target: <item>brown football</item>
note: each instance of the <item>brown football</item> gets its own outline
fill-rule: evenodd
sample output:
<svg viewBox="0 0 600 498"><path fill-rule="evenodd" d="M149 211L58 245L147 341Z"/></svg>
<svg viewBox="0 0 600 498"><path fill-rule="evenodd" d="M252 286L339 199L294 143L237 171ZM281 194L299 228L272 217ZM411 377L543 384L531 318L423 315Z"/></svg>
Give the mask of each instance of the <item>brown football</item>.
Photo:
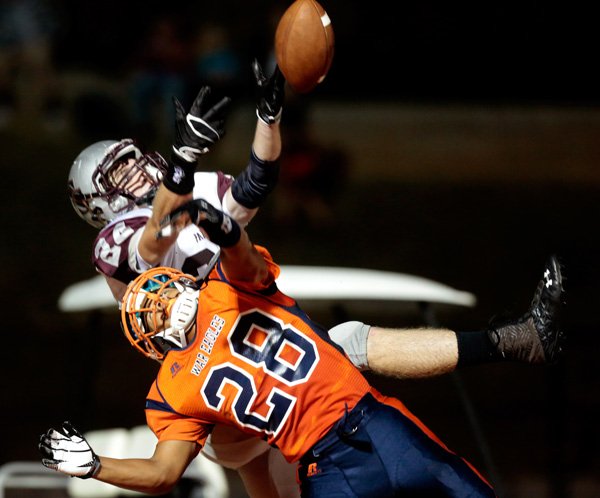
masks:
<svg viewBox="0 0 600 498"><path fill-rule="evenodd" d="M310 91L325 78L330 68L334 53L334 34L330 18L322 6L315 0L295 0L287 9L282 16L278 24L275 35L275 52L278 65L290 87L297 93L305 93Z"/></svg>

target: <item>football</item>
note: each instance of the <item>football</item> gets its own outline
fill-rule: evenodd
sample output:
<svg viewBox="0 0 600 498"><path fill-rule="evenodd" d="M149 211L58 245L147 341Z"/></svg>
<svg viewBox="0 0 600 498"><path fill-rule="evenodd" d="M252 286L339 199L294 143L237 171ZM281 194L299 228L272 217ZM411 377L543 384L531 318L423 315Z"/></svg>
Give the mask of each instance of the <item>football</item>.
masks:
<svg viewBox="0 0 600 498"><path fill-rule="evenodd" d="M325 78L330 68L334 53L334 33L330 18L322 6L315 0L295 0L283 14L277 26L275 37L275 54L278 65L290 87L297 93L306 93L310 91Z"/></svg>

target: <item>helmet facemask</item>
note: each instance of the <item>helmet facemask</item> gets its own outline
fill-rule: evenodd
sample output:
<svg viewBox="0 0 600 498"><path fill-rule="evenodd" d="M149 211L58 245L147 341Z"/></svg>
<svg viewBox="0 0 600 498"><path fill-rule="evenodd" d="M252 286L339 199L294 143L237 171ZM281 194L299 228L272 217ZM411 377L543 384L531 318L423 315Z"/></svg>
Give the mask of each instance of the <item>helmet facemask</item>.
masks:
<svg viewBox="0 0 600 498"><path fill-rule="evenodd" d="M142 154L140 149L131 140L122 140L109 149L97 169L92 179L95 188L104 198L113 212L129 211L137 205L140 198L147 197L148 192L154 192L158 187L166 170L164 159L157 153ZM135 159L134 163L128 166L129 159Z"/></svg>
<svg viewBox="0 0 600 498"><path fill-rule="evenodd" d="M129 211L137 206L150 203L165 173L167 165L164 159L157 152L144 154L135 142L129 138L116 142L105 141L97 143L85 149L74 162L69 179L69 194L73 206L79 215L95 227L100 228L110 222L120 213ZM130 165L130 159L135 160Z"/></svg>
<svg viewBox="0 0 600 498"><path fill-rule="evenodd" d="M185 348L188 344L187 334L195 323L198 303L198 288L193 277L172 269L160 267L149 270L141 275L130 284L124 296L121 313L123 330L132 345L146 356L161 361L167 352L174 347Z"/></svg>

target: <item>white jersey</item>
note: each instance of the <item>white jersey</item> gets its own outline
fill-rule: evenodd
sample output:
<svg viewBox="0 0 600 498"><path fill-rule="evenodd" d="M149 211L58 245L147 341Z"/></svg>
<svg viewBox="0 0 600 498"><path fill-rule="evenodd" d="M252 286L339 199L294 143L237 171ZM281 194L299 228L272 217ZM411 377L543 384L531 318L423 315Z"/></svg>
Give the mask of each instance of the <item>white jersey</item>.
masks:
<svg viewBox="0 0 600 498"><path fill-rule="evenodd" d="M118 217L100 231L94 243L92 260L98 272L102 273L108 279L116 299L119 299L127 284L150 267L138 254L138 243L146 223L151 215L151 208L145 207L132 210ZM204 279L218 258L220 253L220 247L211 242L197 226L189 225L180 232L175 243L156 266L169 266ZM219 172L200 172L195 174L194 198L203 198L219 209L227 212L223 202L225 194L233 181L233 177Z"/></svg>

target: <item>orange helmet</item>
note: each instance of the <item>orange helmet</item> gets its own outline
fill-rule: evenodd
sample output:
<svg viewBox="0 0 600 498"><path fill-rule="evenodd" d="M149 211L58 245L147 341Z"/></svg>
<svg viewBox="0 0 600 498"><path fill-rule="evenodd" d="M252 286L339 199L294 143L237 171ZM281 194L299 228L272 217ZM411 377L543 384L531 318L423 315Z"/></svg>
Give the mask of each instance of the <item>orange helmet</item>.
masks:
<svg viewBox="0 0 600 498"><path fill-rule="evenodd" d="M121 311L121 324L125 335L133 346L147 357L161 361L169 349L175 347L182 348L188 346L187 333L195 323L198 304L199 287L194 277L177 270L165 267L156 267L141 274L129 284L123 297Z"/></svg>

